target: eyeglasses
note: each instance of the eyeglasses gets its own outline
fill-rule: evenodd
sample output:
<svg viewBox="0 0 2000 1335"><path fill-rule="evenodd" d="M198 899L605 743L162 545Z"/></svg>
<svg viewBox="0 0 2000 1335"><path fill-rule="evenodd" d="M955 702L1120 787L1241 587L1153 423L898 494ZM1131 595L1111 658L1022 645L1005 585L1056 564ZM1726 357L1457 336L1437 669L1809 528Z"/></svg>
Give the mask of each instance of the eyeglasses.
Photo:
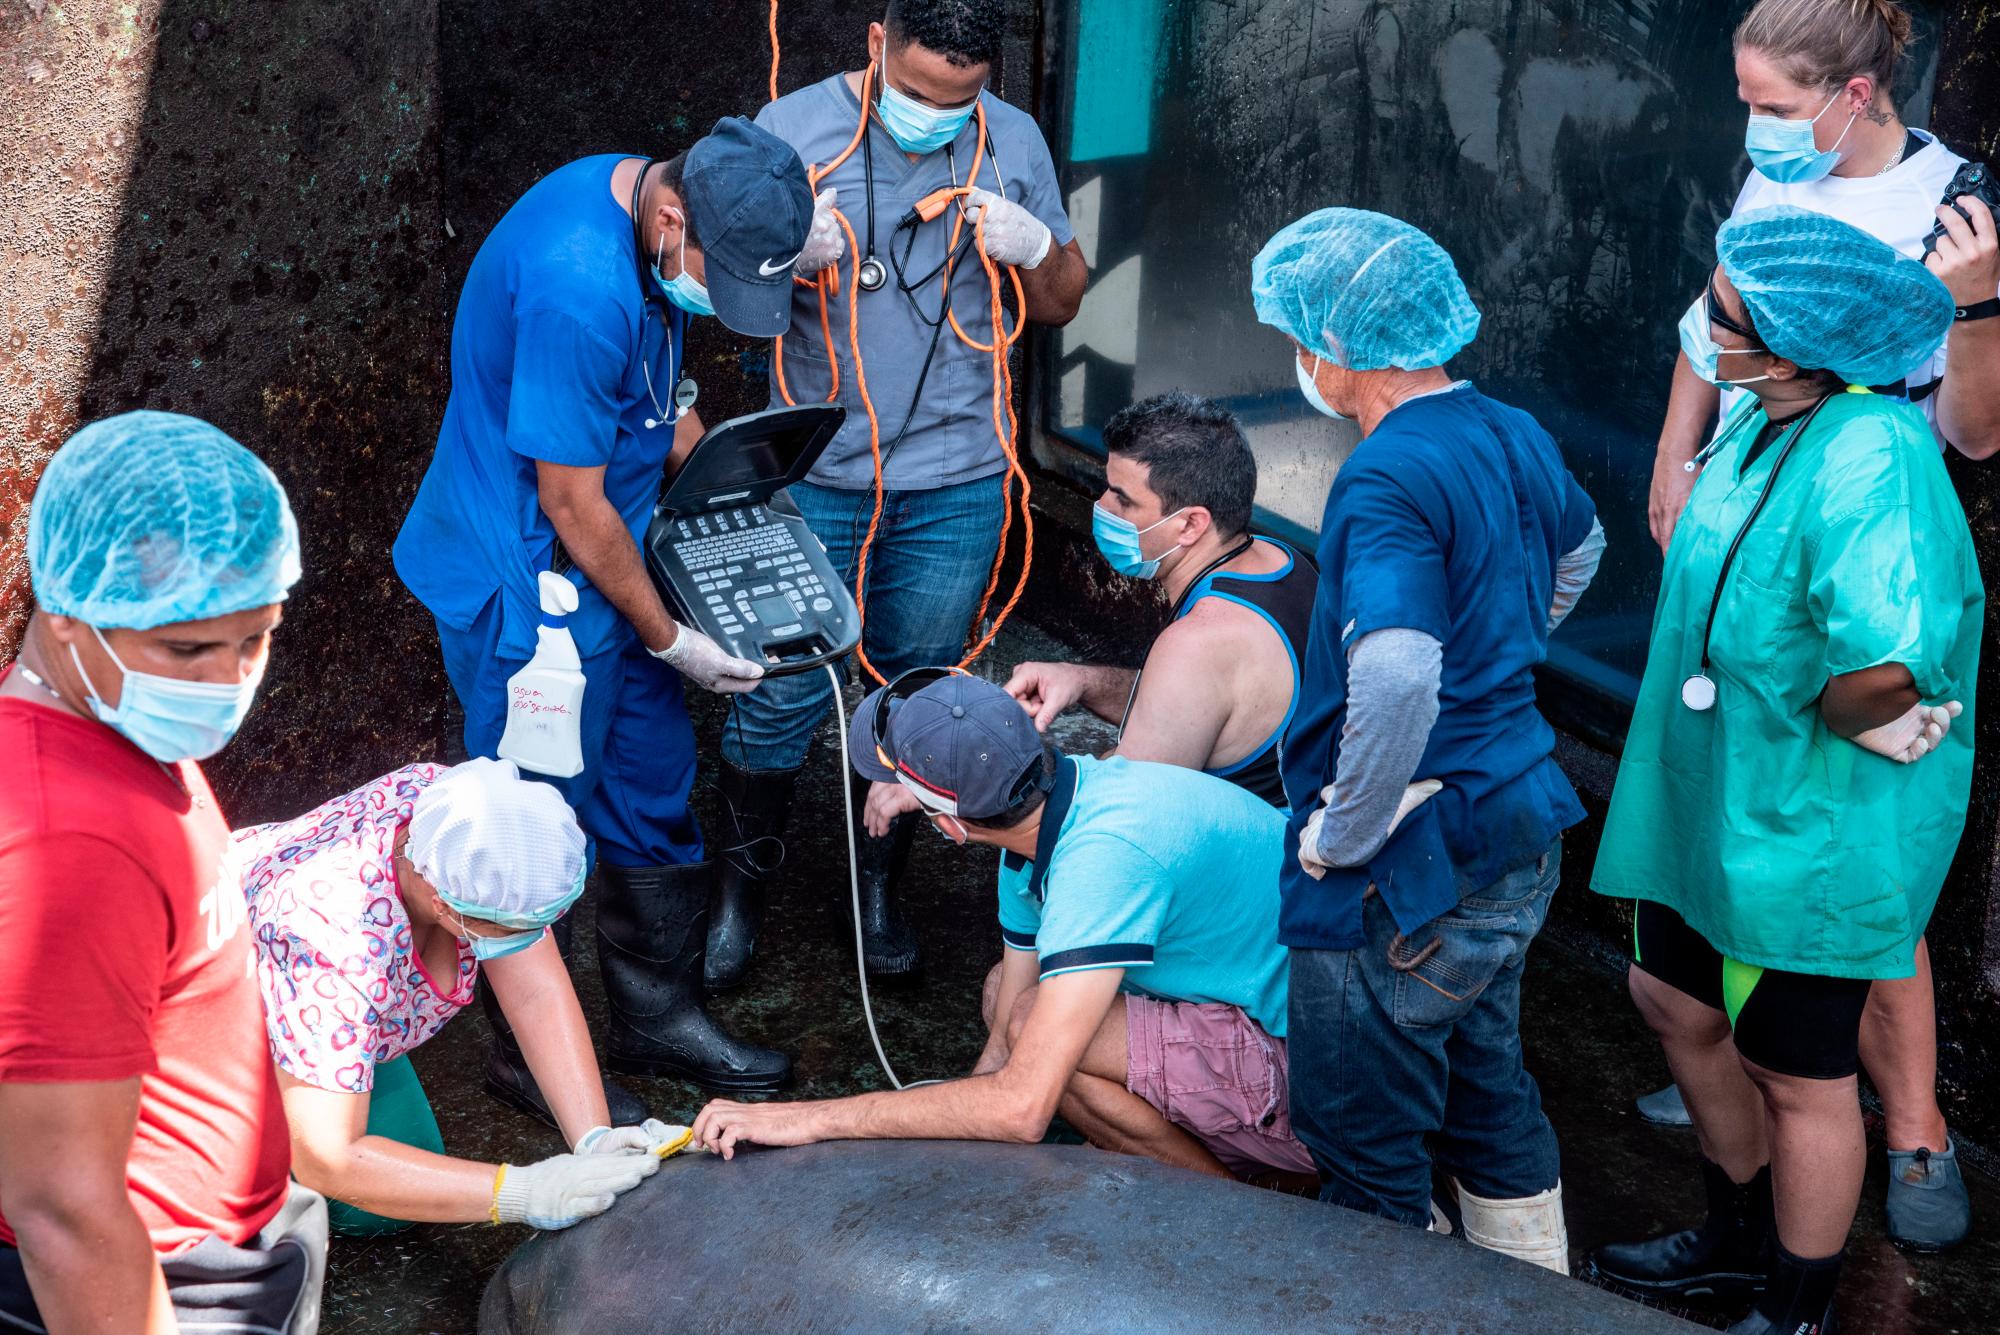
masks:
<svg viewBox="0 0 2000 1335"><path fill-rule="evenodd" d="M1763 351L1763 345L1755 332L1729 315L1722 306L1714 286L1711 274L1705 293L1706 313L1710 322L1751 341L1752 347L1747 349L1725 349L1722 351Z"/></svg>

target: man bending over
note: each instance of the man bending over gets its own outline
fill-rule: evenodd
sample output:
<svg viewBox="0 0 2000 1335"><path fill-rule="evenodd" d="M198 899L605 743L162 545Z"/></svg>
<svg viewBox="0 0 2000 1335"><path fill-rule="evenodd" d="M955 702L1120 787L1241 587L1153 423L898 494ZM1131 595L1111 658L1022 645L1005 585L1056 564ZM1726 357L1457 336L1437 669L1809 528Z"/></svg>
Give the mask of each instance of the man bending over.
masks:
<svg viewBox="0 0 2000 1335"><path fill-rule="evenodd" d="M695 1136L727 1158L743 1143L790 1147L828 1139L923 1138L1037 1142L1057 1110L1095 1145L1221 1176L1311 1171L1310 1157L1290 1131L1285 1050L1287 959L1277 940L1277 882L1285 820L1275 809L1237 786L1187 768L1122 759L1067 758L1045 747L1025 709L996 685L950 669L921 667L865 698L850 724L853 767L867 780L898 783L916 796L929 820L953 843L994 845L1004 850L997 888L1003 957L987 983L988 1044L969 1077L934 1085L826 1101L754 1104L711 1101L696 1119Z"/></svg>

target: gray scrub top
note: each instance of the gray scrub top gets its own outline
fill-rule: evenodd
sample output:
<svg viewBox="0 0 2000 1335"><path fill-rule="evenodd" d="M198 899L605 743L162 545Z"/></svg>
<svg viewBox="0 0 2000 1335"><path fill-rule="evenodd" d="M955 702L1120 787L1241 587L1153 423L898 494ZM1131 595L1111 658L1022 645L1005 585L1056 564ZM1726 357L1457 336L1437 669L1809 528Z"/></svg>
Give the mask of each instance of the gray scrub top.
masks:
<svg viewBox="0 0 2000 1335"><path fill-rule="evenodd" d="M950 146L911 161L878 122L870 120L874 164L875 253L890 273L881 290L859 293L860 341L867 383L880 424L887 489L923 490L976 480L1001 472L1006 464L992 424L992 356L967 346L946 324L905 437L890 450L910 408L933 332L925 318L937 315L942 284L937 276L908 296L899 289L890 251L901 257L910 233L896 234L896 224L918 200L953 181L954 161L961 185L972 163L978 126L974 117ZM1050 227L1057 248L1073 238L1046 142L1032 117L989 93L981 93L993 150L982 159L976 184L1021 204ZM852 138L861 108L843 73L783 97L760 110L755 123L791 144L810 169L832 160ZM842 430L809 475L811 483L855 491L873 486L868 421L856 389L847 334L847 298L854 256L841 259L842 292L829 301L829 321L840 369L839 400L849 411ZM831 378L814 289L796 287L792 326L782 345L786 384L799 404L825 400ZM951 301L961 327L979 342L991 343L990 289L978 257L968 248L955 268ZM851 222L861 254L867 251L867 188L863 150L859 148L819 185L838 189L838 206ZM919 226L904 271L913 282L937 268L950 238L952 211ZM773 375L770 403L782 404ZM1011 284L1003 297L1012 314Z"/></svg>

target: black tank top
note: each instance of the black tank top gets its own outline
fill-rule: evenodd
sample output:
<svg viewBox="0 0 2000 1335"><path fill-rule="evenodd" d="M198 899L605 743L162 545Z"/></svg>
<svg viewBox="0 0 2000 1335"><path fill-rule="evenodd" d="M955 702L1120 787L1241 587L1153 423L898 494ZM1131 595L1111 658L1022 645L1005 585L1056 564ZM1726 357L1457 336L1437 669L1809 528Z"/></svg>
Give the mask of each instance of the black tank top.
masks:
<svg viewBox="0 0 2000 1335"><path fill-rule="evenodd" d="M1217 571L1203 575L1186 590L1176 605L1171 621L1179 620L1204 598L1219 597L1246 607L1261 615L1278 635L1290 659L1294 694L1281 721L1268 738L1246 757L1226 767L1203 772L1225 778L1278 807L1287 807L1280 774L1279 755L1283 737L1296 709L1303 655L1307 642L1319 571L1310 559L1281 541L1261 536L1256 539L1281 550L1287 559L1278 570L1260 574L1241 574ZM1125 709L1126 718L1140 686L1136 676Z"/></svg>

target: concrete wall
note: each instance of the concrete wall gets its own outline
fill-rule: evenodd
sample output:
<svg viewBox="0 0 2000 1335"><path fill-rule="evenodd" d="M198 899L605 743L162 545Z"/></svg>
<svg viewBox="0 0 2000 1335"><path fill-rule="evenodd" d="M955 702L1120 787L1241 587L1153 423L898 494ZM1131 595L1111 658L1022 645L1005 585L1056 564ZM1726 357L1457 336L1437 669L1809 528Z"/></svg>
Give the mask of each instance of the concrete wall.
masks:
<svg viewBox="0 0 2000 1335"><path fill-rule="evenodd" d="M301 524L307 574L290 601L266 689L240 740L211 766L229 815L240 822L296 811L349 784L436 749L441 732L441 677L428 619L402 592L388 564L388 546L432 444L443 404L444 288L437 125L437 6L429 0L384 0L362 5L172 0L5 0L0 81L0 195L7 213L0 287L0 592L8 653L29 603L21 551L27 490L49 454L79 422L142 405L208 417L264 457L284 481Z"/></svg>

